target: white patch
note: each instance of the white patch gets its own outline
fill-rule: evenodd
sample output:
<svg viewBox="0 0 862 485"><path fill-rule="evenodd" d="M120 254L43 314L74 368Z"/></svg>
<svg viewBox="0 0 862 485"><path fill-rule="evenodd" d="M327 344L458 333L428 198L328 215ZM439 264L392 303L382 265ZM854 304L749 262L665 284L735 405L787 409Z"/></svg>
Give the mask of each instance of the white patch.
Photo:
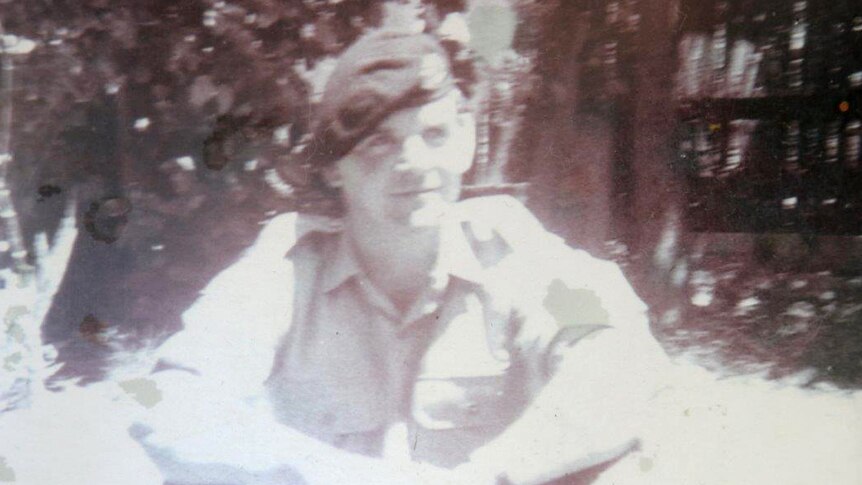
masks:
<svg viewBox="0 0 862 485"><path fill-rule="evenodd" d="M470 42L471 38L469 27L463 15L459 13L452 13L447 15L438 30L438 35L444 39L451 40L463 45L466 45Z"/></svg>
<svg viewBox="0 0 862 485"><path fill-rule="evenodd" d="M458 109L457 105L459 94L456 90L452 90L448 95L434 102L423 105L420 109L417 115L418 120L423 124L427 126L432 126L445 123L451 116L456 115Z"/></svg>
<svg viewBox="0 0 862 485"><path fill-rule="evenodd" d="M2 38L2 45L0 45L0 49L4 54L15 55L28 54L34 50L37 44L32 40L14 35L4 35Z"/></svg>
<svg viewBox="0 0 862 485"><path fill-rule="evenodd" d="M195 162L193 158L188 156L177 157L176 161L177 165L184 171L195 171Z"/></svg>
<svg viewBox="0 0 862 485"><path fill-rule="evenodd" d="M150 125L151 124L149 118L145 117L143 117L135 120L134 125L134 129L138 131L145 131Z"/></svg>
<svg viewBox="0 0 862 485"><path fill-rule="evenodd" d="M737 303L737 308L752 308L757 306L762 302L756 297L752 296L742 300Z"/></svg>
<svg viewBox="0 0 862 485"><path fill-rule="evenodd" d="M713 296L712 292L705 289L700 289L696 294L691 297L691 303L696 306L703 307L710 306L713 300Z"/></svg>

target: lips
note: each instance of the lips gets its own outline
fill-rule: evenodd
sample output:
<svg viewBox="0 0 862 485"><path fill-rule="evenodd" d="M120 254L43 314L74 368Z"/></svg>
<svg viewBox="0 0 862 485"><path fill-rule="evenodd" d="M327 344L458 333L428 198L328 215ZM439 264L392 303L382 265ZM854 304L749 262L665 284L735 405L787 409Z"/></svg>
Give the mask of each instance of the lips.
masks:
<svg viewBox="0 0 862 485"><path fill-rule="evenodd" d="M434 187L432 188L424 188L403 190L399 190L392 193L393 196L416 196L428 193L440 192L441 188L439 187Z"/></svg>

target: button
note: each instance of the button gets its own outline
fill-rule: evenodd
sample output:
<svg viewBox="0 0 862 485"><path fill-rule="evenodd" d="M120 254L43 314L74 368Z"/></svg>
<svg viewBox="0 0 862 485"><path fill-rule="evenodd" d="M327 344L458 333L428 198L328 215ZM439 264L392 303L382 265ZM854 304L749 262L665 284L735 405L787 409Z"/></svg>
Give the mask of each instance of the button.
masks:
<svg viewBox="0 0 862 485"><path fill-rule="evenodd" d="M479 407L478 403L474 402L469 402L471 403L467 403L464 407L466 411L470 414L474 415L478 413L479 411Z"/></svg>

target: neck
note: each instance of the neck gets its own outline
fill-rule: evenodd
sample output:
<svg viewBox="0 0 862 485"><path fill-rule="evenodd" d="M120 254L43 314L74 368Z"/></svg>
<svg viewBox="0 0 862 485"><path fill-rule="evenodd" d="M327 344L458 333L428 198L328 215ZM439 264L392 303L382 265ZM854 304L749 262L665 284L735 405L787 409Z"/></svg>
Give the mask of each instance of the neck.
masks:
<svg viewBox="0 0 862 485"><path fill-rule="evenodd" d="M348 218L346 230L359 261L369 279L393 300L398 307L407 307L416 298L428 281L439 254L440 228L413 228L401 226L381 227Z"/></svg>
<svg viewBox="0 0 862 485"><path fill-rule="evenodd" d="M348 221L347 232L361 263L372 272L381 272L396 271L400 268L427 268L429 272L439 253L440 227L424 228L414 228L399 226L378 227L377 225Z"/></svg>

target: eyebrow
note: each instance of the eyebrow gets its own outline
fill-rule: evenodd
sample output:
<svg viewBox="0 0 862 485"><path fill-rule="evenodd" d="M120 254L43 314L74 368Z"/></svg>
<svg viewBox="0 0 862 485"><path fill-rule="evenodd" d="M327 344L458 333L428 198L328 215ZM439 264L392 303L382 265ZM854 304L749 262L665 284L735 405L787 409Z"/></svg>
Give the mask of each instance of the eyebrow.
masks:
<svg viewBox="0 0 862 485"><path fill-rule="evenodd" d="M367 134L363 141L370 139L375 136L382 135L392 136L393 134L392 130L381 125L379 125Z"/></svg>
<svg viewBox="0 0 862 485"><path fill-rule="evenodd" d="M372 130L354 145L359 148L364 147L374 138L377 136L387 136L392 137L392 131L387 128L379 126Z"/></svg>

